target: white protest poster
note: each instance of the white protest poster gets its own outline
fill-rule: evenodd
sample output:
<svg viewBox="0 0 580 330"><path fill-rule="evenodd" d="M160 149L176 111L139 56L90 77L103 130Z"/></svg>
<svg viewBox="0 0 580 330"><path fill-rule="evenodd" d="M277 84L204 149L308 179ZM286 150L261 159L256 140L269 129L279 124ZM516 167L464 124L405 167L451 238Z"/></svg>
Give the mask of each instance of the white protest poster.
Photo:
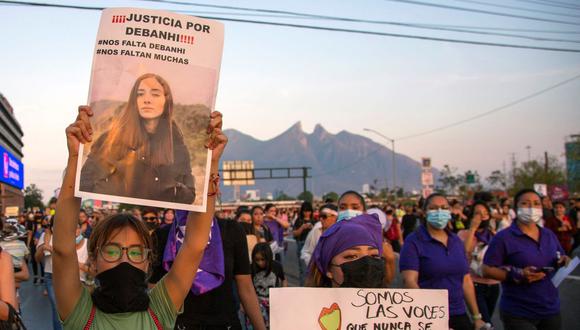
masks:
<svg viewBox="0 0 580 330"><path fill-rule="evenodd" d="M564 280L565 279L580 265L580 260L578 257L574 257L567 266L560 268L552 278L551 280L553 284L556 288L560 286L560 285Z"/></svg>
<svg viewBox="0 0 580 330"><path fill-rule="evenodd" d="M224 26L218 22L164 11L129 8L103 9L95 46L88 102L94 113L90 123L93 129L92 142L81 146L76 178L75 195L79 197L149 206L204 212L206 207L211 154L205 146L210 113L214 108L223 48Z"/></svg>
<svg viewBox="0 0 580 330"><path fill-rule="evenodd" d="M448 329L448 295L446 290L402 289L364 289L342 288L276 288L270 290L270 329L275 330L293 330L297 329L320 330L438 330Z"/></svg>

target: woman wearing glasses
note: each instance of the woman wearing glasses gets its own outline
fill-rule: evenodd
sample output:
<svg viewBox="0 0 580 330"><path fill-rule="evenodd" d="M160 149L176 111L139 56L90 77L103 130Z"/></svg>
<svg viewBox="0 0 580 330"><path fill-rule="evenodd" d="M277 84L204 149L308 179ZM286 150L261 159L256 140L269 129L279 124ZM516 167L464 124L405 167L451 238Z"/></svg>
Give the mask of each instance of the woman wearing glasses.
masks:
<svg viewBox="0 0 580 330"><path fill-rule="evenodd" d="M75 239L76 217L80 208L80 199L74 197L75 176L79 144L90 142L92 138L92 131L89 121L92 112L89 107L80 107L76 121L66 129L69 158L57 206L53 251L53 274L58 313L65 329L173 329L179 311L194 279L207 244L213 215L217 184L217 166L227 141L221 130L222 116L217 111L211 114L207 147L213 150L210 181L215 184L209 195L206 213L190 213L187 224L188 228L182 246L170 270L151 291L147 291L146 279L151 260L152 240L144 223L130 215L119 214L100 221L94 229L88 243L89 262L94 270L99 284L92 294L81 285L76 255Z"/></svg>

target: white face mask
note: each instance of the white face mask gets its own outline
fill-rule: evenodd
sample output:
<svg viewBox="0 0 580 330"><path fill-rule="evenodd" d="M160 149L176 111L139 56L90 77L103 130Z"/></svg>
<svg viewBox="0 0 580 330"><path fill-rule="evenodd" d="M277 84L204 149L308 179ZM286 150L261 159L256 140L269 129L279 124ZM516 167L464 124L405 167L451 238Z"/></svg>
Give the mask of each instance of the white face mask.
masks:
<svg viewBox="0 0 580 330"><path fill-rule="evenodd" d="M540 208L518 208L517 212L517 216L519 220L523 223L527 224L532 223L539 223L543 216L543 210Z"/></svg>
<svg viewBox="0 0 580 330"><path fill-rule="evenodd" d="M363 211L357 210L352 210L349 209L341 211L338 214L337 222L339 222L343 220L348 220L352 218L363 214Z"/></svg>

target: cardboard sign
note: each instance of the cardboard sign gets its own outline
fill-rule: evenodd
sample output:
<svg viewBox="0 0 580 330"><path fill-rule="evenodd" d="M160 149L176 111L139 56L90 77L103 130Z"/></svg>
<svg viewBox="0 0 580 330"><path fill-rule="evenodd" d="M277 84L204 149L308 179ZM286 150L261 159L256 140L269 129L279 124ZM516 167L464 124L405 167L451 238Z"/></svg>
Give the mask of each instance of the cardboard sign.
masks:
<svg viewBox="0 0 580 330"><path fill-rule="evenodd" d="M401 289L362 289L340 288L276 288L270 290L270 325L272 330L310 329L315 330L407 330L448 329L449 312L448 303L448 294L446 290Z"/></svg>
<svg viewBox="0 0 580 330"><path fill-rule="evenodd" d="M535 191L543 197L544 196L548 196L548 186L545 184L534 184L533 187Z"/></svg>
<svg viewBox="0 0 580 330"><path fill-rule="evenodd" d="M204 212L206 207L211 154L205 146L210 112L214 110L223 47L224 29L221 23L204 19L162 11L130 8L117 8L103 10L96 42L88 101L94 113L91 122L93 133L93 142L81 146L76 180L75 195L79 197L141 205Z"/></svg>

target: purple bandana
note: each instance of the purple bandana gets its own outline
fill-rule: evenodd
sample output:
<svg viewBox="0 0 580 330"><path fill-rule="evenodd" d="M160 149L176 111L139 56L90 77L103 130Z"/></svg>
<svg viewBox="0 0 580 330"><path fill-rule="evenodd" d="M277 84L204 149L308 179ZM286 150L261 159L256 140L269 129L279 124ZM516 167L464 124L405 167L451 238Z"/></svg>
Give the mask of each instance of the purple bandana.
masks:
<svg viewBox="0 0 580 330"><path fill-rule="evenodd" d="M347 220L336 223L326 230L322 235L313 253L312 259L321 273L326 274L330 263L333 257L350 248L361 245L376 247L381 255L383 251L382 246L382 227L377 215L372 214L364 214Z"/></svg>
<svg viewBox="0 0 580 330"><path fill-rule="evenodd" d="M201 295L218 287L224 282L224 257L222 243L221 232L216 218L214 218L210 232L210 237L194 281L192 285L191 290L194 295ZM174 221L170 229L168 239L163 256L163 267L168 272L183 242L185 233L188 211L177 210Z"/></svg>

